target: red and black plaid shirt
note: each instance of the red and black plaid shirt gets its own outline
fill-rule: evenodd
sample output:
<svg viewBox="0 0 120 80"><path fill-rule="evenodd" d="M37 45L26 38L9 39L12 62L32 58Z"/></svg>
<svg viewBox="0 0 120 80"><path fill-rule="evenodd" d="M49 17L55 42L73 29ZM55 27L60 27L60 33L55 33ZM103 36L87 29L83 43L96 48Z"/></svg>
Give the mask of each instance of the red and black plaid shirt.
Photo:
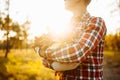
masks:
<svg viewBox="0 0 120 80"><path fill-rule="evenodd" d="M66 71L62 72L63 74L60 79L63 80L103 80L103 56L104 40L106 32L106 27L103 19L99 17L89 16L91 15L87 12L86 12L81 19L82 19L79 23L75 23L78 25L74 27L74 32L76 35L75 40L73 44L69 44L62 48L58 50L53 51L48 49L45 51L47 59L59 62L66 63L75 62L79 62L81 64L84 58L90 59L93 61L90 63L85 68L84 66L82 67L80 66L73 70Z"/></svg>

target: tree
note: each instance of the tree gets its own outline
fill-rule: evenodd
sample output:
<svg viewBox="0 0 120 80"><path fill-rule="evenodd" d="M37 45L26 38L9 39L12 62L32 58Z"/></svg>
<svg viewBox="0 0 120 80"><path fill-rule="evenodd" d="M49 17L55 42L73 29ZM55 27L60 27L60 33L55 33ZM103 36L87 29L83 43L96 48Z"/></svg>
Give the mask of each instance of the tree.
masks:
<svg viewBox="0 0 120 80"><path fill-rule="evenodd" d="M30 28L30 21L28 20L27 19L25 23L23 23L22 27L21 25L22 29L21 27L22 33L22 35L24 40L24 44L25 44L24 46L27 50L28 46L28 42L27 44L28 41L27 36L28 38L29 33L28 35L28 31Z"/></svg>
<svg viewBox="0 0 120 80"><path fill-rule="evenodd" d="M24 23L20 25L18 22L13 22L11 18L10 20L9 33L8 37L9 35L9 49L14 48L27 48L27 42L28 42L27 38L29 34L28 35L28 31L30 27L29 28L30 24L29 26L30 22L28 20ZM6 23L5 22L7 21L3 20L2 23L2 30L5 31L6 31ZM5 44L8 42L5 40L2 42ZM10 36L11 34L11 32L15 34L16 35ZM4 37L6 37L6 33L5 32Z"/></svg>
<svg viewBox="0 0 120 80"><path fill-rule="evenodd" d="M9 24L10 24L10 18L9 18L9 0L5 0L3 2L5 2L5 7L3 12L0 10L0 27L1 29L6 30L6 34L5 34L6 35L6 53L5 53L5 57L7 57L7 55L9 53L9 30L10 29L9 26L10 26ZM3 19L2 16L5 16L5 18ZM1 2L0 4L2 4ZM4 20L2 21L2 19ZM2 1L1 1L2 2Z"/></svg>
<svg viewBox="0 0 120 80"><path fill-rule="evenodd" d="M3 26L6 31L6 50L5 57L6 59L8 54L10 50L9 48L10 48L9 42L10 44L9 39L9 37L10 25L9 26L10 21L9 14L8 14L5 19L5 21L3 25Z"/></svg>
<svg viewBox="0 0 120 80"><path fill-rule="evenodd" d="M0 44L4 44L6 45L2 45L2 47L0 46L1 49L3 47L3 50L5 48L6 49L5 56L6 58L11 48L23 48L27 46L23 44L26 44L27 40L28 32L27 31L29 30L29 26L25 26L30 24L31 23L27 20L24 24L21 25L16 22L13 22L11 17L10 19L9 10L9 1L11 0L3 0L0 2L5 2L3 3L7 5L4 5L4 10L0 10L0 29L5 32L7 33L4 34L4 38L7 40L1 41L0 40ZM12 31L13 32L16 34L14 36L10 36ZM0 4L4 4L2 3L0 3Z"/></svg>
<svg viewBox="0 0 120 80"><path fill-rule="evenodd" d="M117 43L116 43L118 51L120 48L120 28L118 28L116 32L116 38L114 39L117 39Z"/></svg>

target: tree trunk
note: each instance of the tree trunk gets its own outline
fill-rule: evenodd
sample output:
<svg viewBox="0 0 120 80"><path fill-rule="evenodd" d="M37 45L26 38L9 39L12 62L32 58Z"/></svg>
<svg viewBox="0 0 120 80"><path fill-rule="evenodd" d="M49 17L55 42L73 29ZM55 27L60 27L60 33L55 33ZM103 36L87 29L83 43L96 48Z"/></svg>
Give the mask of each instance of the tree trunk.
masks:
<svg viewBox="0 0 120 80"><path fill-rule="evenodd" d="M5 58L7 58L10 48L9 50L9 39L8 34L9 36L9 30L7 30L7 34L6 37L7 35L6 47Z"/></svg>

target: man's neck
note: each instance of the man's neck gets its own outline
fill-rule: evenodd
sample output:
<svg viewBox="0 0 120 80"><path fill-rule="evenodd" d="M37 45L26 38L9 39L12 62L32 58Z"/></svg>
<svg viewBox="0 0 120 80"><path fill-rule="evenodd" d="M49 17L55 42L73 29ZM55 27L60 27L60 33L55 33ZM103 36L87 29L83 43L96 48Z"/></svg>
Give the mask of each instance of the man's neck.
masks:
<svg viewBox="0 0 120 80"><path fill-rule="evenodd" d="M76 8L73 12L73 16L76 18L82 19L81 18L86 11L86 8L88 8L84 6L82 7L76 7Z"/></svg>
<svg viewBox="0 0 120 80"><path fill-rule="evenodd" d="M83 15L86 11L87 10L79 10L73 13L75 14L73 16L76 20L80 21Z"/></svg>

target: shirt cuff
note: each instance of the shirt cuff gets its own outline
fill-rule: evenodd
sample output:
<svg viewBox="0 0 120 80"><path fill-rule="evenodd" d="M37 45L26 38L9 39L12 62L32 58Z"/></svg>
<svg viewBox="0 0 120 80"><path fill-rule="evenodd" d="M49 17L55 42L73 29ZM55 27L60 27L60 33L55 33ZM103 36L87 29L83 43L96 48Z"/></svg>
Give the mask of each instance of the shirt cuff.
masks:
<svg viewBox="0 0 120 80"><path fill-rule="evenodd" d="M39 47L35 47L34 49L37 54L40 55L40 48Z"/></svg>
<svg viewBox="0 0 120 80"><path fill-rule="evenodd" d="M52 58L52 56L53 50L51 49L47 49L45 52L46 59L47 58L49 59Z"/></svg>

